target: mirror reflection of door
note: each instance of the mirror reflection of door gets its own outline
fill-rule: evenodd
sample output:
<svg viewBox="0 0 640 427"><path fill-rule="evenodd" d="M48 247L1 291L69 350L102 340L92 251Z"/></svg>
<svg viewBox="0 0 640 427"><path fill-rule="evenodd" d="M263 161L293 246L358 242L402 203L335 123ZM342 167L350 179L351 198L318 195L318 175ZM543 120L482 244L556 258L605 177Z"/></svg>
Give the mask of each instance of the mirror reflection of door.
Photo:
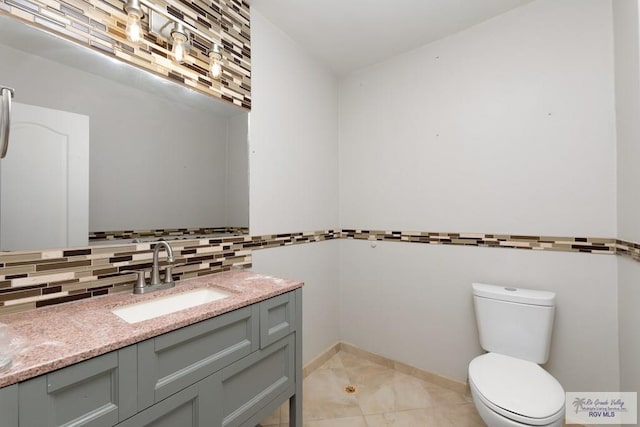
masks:
<svg viewBox="0 0 640 427"><path fill-rule="evenodd" d="M86 246L88 238L89 139L89 117L77 114L14 102L12 107L10 141L7 157L0 161L0 250L5 251L23 250L37 248L62 248L72 246Z"/></svg>

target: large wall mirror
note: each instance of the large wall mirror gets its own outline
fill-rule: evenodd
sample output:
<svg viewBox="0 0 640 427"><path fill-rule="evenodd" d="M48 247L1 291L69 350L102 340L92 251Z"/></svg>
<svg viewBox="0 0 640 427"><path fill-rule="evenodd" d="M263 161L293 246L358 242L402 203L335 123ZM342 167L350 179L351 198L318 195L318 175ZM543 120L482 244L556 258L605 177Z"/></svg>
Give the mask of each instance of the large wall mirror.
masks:
<svg viewBox="0 0 640 427"><path fill-rule="evenodd" d="M248 232L248 130L249 114L246 110L194 91L4 16L0 16L0 84L14 88L11 139L7 158L0 160L0 220L1 224L0 250L32 250L113 242L113 238L145 238L134 232L167 230L173 236L184 232L184 238L219 232Z"/></svg>

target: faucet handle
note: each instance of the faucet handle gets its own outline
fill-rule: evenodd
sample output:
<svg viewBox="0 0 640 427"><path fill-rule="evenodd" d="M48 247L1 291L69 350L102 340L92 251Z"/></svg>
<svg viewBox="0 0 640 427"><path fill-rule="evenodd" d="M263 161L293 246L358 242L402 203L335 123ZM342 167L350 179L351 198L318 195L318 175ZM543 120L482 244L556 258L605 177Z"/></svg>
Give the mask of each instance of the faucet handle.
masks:
<svg viewBox="0 0 640 427"><path fill-rule="evenodd" d="M145 288L146 284L145 277L145 270L122 270L121 273L125 274L136 273L137 275L137 279L133 289L134 294L141 293L144 291L140 291Z"/></svg>

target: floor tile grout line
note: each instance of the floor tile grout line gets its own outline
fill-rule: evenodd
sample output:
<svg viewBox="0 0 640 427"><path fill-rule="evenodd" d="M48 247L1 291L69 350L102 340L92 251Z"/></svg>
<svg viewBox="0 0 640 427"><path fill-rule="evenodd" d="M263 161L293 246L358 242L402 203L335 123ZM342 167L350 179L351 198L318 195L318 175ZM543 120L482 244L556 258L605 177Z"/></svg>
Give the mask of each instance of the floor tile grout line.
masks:
<svg viewBox="0 0 640 427"><path fill-rule="evenodd" d="M334 377L324 387L338 387L338 389L328 393L328 397L334 393L345 394L344 387L350 384L358 388L352 402L356 404L358 415L355 410L351 416L345 412L337 415L334 411L328 414L315 413L318 418L302 420L305 426L328 425L334 420L348 419L358 420L358 425L377 427L380 421L385 422L384 418L389 417L396 420L399 415L404 418L411 417L410 413L416 413L416 416L427 417L437 416L447 421L447 424L455 425L458 412L474 426L485 426L478 419L477 413L469 412L468 407L473 404L463 394L440 384L402 370L395 366L386 366L368 358L364 355L343 350L339 350L307 376L304 381L311 380L315 374L319 374L316 385L323 387L323 383L318 379ZM374 379L374 391L386 386L391 386L393 402L380 412L365 413L363 408L362 391L366 390L366 368L376 367L381 370L372 374L374 378L378 374L383 376L387 373L391 373L390 377L379 381ZM433 393L444 393L441 397L424 406L413 407L405 407L400 403L403 399L399 392L397 380L397 375L414 380L418 384L423 384L428 397ZM277 418L279 426L284 425L284 406L280 406ZM359 369L363 369L364 378L360 378L353 373ZM273 427L275 424L263 424L264 427ZM329 398L325 403L331 404L333 400ZM449 395L457 397L451 402ZM341 384L345 379L349 384ZM363 381L354 381L358 379Z"/></svg>

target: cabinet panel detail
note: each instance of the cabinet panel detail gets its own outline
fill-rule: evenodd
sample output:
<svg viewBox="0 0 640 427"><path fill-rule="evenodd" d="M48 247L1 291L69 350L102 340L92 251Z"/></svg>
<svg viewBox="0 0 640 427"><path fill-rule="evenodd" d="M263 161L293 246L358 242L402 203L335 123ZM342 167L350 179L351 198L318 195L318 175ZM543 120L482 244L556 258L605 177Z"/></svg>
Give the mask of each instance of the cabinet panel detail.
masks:
<svg viewBox="0 0 640 427"><path fill-rule="evenodd" d="M177 393L141 412L133 417L118 425L118 427L201 427L218 425L215 420L220 417L216 413L214 395L211 391L215 384L215 378L209 377Z"/></svg>
<svg viewBox="0 0 640 427"><path fill-rule="evenodd" d="M254 413L292 386L294 382L295 344L295 335L292 334L266 348L253 353L228 367L223 369L221 381L223 427L241 426Z"/></svg>
<svg viewBox="0 0 640 427"><path fill-rule="evenodd" d="M2 388L0 388L0 427L18 427L18 385L14 383L14 385Z"/></svg>
<svg viewBox="0 0 640 427"><path fill-rule="evenodd" d="M120 400L131 400L126 394L136 392L120 387L118 363L118 350L50 373L19 384L19 420L21 426L113 426L118 422ZM120 350L126 354L131 349Z"/></svg>
<svg viewBox="0 0 640 427"><path fill-rule="evenodd" d="M260 303L260 347L264 348L284 337L293 331L295 322L295 292L288 293L275 297Z"/></svg>
<svg viewBox="0 0 640 427"><path fill-rule="evenodd" d="M185 327L138 344L138 367L139 371L138 390L139 410L159 401L232 363L234 361L249 354L258 347L258 305L253 305Z"/></svg>

